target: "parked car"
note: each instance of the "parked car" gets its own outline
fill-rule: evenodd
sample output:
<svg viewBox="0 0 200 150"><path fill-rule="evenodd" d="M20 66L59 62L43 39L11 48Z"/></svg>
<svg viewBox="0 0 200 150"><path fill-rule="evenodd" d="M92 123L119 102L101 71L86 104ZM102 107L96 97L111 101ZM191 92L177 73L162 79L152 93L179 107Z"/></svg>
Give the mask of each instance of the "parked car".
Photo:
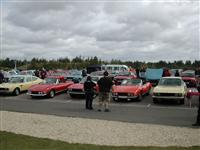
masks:
<svg viewBox="0 0 200 150"><path fill-rule="evenodd" d="M72 81L68 81L66 82L63 76L50 76L46 78L43 83L34 85L32 86L28 89L28 93L26 93L32 97L41 96L50 96L48 97L52 98L56 95L55 94L60 92L67 91L68 87L74 83Z"/></svg>
<svg viewBox="0 0 200 150"><path fill-rule="evenodd" d="M67 80L70 80L74 82L75 83L76 83L80 82L83 77L82 75L82 71L78 70L69 70L67 77Z"/></svg>
<svg viewBox="0 0 200 150"><path fill-rule="evenodd" d="M184 101L187 94L187 89L186 85L182 79L180 78L182 77L162 77L159 82L157 86L154 88L152 98L153 98L153 102L156 103L160 100L164 101L165 100L169 100L178 101L178 103L183 104L184 104Z"/></svg>
<svg viewBox="0 0 200 150"><path fill-rule="evenodd" d="M126 99L124 100L130 101L134 99L138 99L140 102L142 98L142 96L147 95L148 95L152 87L150 82L145 82L141 79L137 79L129 78L131 79L127 79L123 80L121 84L119 85L114 85L112 89L112 97L114 101L117 101L121 99Z"/></svg>
<svg viewBox="0 0 200 150"><path fill-rule="evenodd" d="M37 84L43 82L43 80L37 77L28 75L14 75L16 76L11 76L8 82L6 83L4 83L0 84L0 93L11 93L15 95L19 95L21 91L27 91L29 87L30 87L35 84Z"/></svg>
<svg viewBox="0 0 200 150"><path fill-rule="evenodd" d="M122 71L124 72L118 72L120 73L116 76L114 78L115 85L120 85L121 83L124 79L128 79L132 78L133 79L138 77L132 72L126 71Z"/></svg>
<svg viewBox="0 0 200 150"><path fill-rule="evenodd" d="M69 86L68 89L68 93L72 98L76 96L80 96L84 97L85 96L84 87L84 82L86 81L87 77L86 75L79 83L75 83ZM100 76L91 76L93 82L94 81L96 84L94 91L95 89L95 95L97 95L99 91L98 84L97 86L97 81L102 77Z"/></svg>

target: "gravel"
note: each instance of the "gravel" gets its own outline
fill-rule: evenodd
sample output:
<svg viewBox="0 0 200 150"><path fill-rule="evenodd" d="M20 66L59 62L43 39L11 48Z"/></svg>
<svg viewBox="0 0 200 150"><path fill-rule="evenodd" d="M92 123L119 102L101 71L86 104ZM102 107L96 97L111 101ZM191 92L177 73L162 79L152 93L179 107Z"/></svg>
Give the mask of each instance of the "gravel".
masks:
<svg viewBox="0 0 200 150"><path fill-rule="evenodd" d="M51 115L45 115L26 113L11 112L5 111L0 111L0 117L1 126L0 130L5 131L38 137L45 138L54 139L64 141L71 143L80 143L102 145L125 146L189 146L200 146L200 129L198 128L177 127L171 126L157 125L147 124L133 123L129 123L114 121L109 121L94 119L89 119L66 117L62 117Z"/></svg>

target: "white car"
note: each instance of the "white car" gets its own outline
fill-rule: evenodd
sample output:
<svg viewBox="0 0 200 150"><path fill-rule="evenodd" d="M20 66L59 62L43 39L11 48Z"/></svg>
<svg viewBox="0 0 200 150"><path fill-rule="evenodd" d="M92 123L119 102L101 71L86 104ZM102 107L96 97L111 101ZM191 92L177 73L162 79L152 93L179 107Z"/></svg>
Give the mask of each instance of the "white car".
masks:
<svg viewBox="0 0 200 150"><path fill-rule="evenodd" d="M175 100L179 102L177 103L184 104L184 101L187 94L187 88L185 82L180 78L182 77L162 77L159 82L157 86L153 89L152 98L153 98L153 102L156 103L160 100Z"/></svg>

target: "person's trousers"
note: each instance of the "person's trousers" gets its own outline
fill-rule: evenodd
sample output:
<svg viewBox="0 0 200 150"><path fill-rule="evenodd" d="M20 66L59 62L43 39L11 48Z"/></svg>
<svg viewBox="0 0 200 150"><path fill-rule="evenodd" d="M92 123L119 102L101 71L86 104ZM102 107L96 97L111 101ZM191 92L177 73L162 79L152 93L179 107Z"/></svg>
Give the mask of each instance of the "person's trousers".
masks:
<svg viewBox="0 0 200 150"><path fill-rule="evenodd" d="M86 99L86 104L85 105L86 109L92 109L93 95L93 93L91 92L87 92L85 93Z"/></svg>

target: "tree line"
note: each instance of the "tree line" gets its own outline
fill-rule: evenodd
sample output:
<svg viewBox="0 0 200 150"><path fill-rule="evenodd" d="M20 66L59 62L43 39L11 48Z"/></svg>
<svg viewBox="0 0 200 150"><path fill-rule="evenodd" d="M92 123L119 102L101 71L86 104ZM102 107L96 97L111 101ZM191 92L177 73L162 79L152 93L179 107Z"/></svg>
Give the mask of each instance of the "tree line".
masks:
<svg viewBox="0 0 200 150"><path fill-rule="evenodd" d="M185 69L195 69L199 67L200 67L200 60L191 61L189 60L185 61L185 62L181 60L170 62L165 61L161 60L157 62L133 61L123 61L115 59L113 59L110 61L104 61L98 58L97 56L85 58L81 56L78 56L70 60L69 57L50 60L38 58L32 58L32 60L16 60L7 58L5 59L0 59L0 69L7 70L14 69L16 64L17 69L25 70L28 69L39 69L44 68L49 70L56 69L81 69L85 68L90 65L97 64L122 64L127 65L133 68L138 68L138 69L145 66L145 67L152 68L162 68L164 67L172 69L180 69L178 68Z"/></svg>

